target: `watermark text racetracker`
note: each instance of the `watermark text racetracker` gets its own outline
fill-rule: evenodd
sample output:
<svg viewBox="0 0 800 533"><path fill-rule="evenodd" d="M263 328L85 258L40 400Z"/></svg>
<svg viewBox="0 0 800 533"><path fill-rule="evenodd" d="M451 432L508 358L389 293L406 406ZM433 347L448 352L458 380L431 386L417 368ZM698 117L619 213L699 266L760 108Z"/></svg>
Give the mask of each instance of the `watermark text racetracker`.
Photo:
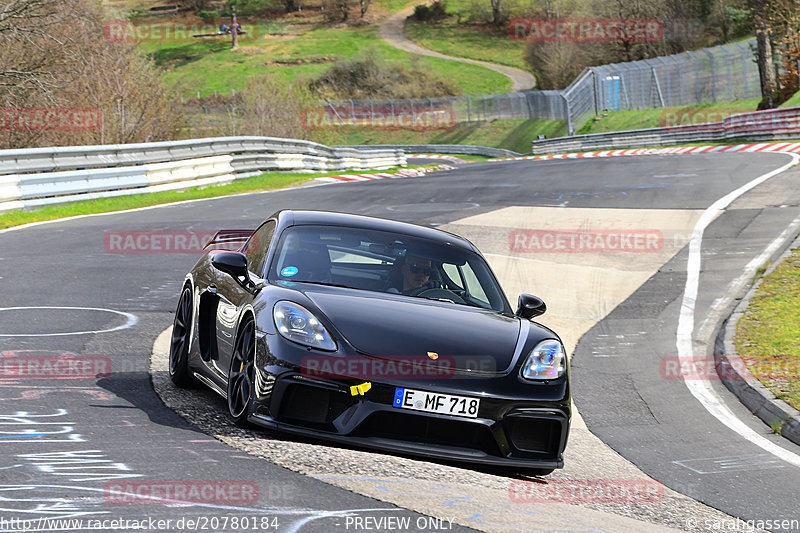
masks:
<svg viewBox="0 0 800 533"><path fill-rule="evenodd" d="M111 372L111 361L109 357L96 355L80 355L68 352L51 352L47 353L30 350L0 351L0 380L45 379L43 380L102 378L110 376Z"/></svg>
<svg viewBox="0 0 800 533"><path fill-rule="evenodd" d="M721 122L730 115L746 112L741 109L731 108L702 108L698 109L675 109L662 111L659 118L660 125L663 127L697 125Z"/></svg>
<svg viewBox="0 0 800 533"><path fill-rule="evenodd" d="M302 111L302 126L308 130L339 129L370 129L393 130L399 129L420 131L444 129L449 129L455 126L456 118L454 110L450 108L429 106L411 107L392 106L388 107L354 107L350 106L338 107L328 106L324 107L308 108Z"/></svg>
<svg viewBox="0 0 800 533"><path fill-rule="evenodd" d="M514 253L657 253L663 250L664 244L664 236L660 230L646 229L570 230L547 229L535 230L516 229L509 232L509 248Z"/></svg>
<svg viewBox="0 0 800 533"><path fill-rule="evenodd" d="M204 37L230 36L229 21L212 21L201 23L188 23L160 20L139 20L135 21L121 19L105 21L103 29L105 39L110 42L156 42L160 43L191 42L197 42L197 38ZM237 34L239 40L253 40L259 36L259 25L240 21L240 29Z"/></svg>
<svg viewBox="0 0 800 533"><path fill-rule="evenodd" d="M235 505L250 504L256 502L259 496L259 487L257 483L251 481L211 480L181 480L169 481L127 480L123 482L119 481L107 482L104 488L104 495L106 502L114 504L137 504L190 503Z"/></svg>
<svg viewBox="0 0 800 533"><path fill-rule="evenodd" d="M418 379L468 377L470 372L477 373L476 378L483 372L496 372L497 366L494 358L477 355L473 356L463 355L456 356L440 355L430 351L427 355L385 356L371 358L347 356L308 356L301 359L301 372L304 376L329 379L345 378L375 380L390 379Z"/></svg>
<svg viewBox="0 0 800 533"><path fill-rule="evenodd" d="M216 231L184 230L109 230L104 233L104 249L106 253L119 254L180 254L185 253L200 254L216 233ZM238 242L233 243L218 243L214 245L214 249L238 250L242 243Z"/></svg>
<svg viewBox="0 0 800 533"><path fill-rule="evenodd" d="M713 356L693 359L682 359L677 356L670 356L660 359L660 374L663 379L672 380L707 380L711 381L750 380L755 380L752 372L771 380L795 381L800 379L800 361L753 360L746 364L742 359L727 360L727 364L718 364Z"/></svg>
<svg viewBox="0 0 800 533"><path fill-rule="evenodd" d="M574 19L550 18L531 18L529 19L512 19L509 24L509 36L514 40L537 42L656 42L664 40L664 26L662 21L658 19L614 19L596 18Z"/></svg>
<svg viewBox="0 0 800 533"><path fill-rule="evenodd" d="M515 480L509 484L509 497L512 502L519 503L610 503L624 502L657 503L663 499L664 491L664 486L654 480L644 479L575 479L573 480L549 480L545 482L539 482Z"/></svg>
<svg viewBox="0 0 800 533"><path fill-rule="evenodd" d="M103 112L98 108L39 107L5 107L0 109L0 130L5 131L97 131L103 128Z"/></svg>

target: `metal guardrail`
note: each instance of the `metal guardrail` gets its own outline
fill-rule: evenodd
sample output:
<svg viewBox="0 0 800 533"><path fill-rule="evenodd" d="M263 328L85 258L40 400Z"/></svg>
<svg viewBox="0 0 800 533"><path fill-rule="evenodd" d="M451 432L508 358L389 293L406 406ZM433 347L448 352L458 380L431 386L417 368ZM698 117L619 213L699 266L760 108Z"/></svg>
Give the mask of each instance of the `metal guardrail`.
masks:
<svg viewBox="0 0 800 533"><path fill-rule="evenodd" d="M516 157L522 155L511 150L496 148L471 145L451 145L435 144L433 145L373 145L351 146L348 148L363 149L402 149L408 154L423 154L427 153L434 154L449 154L476 155L499 158Z"/></svg>
<svg viewBox="0 0 800 533"><path fill-rule="evenodd" d="M645 147L656 147L698 142L725 142L746 139L756 141L767 141L791 138L800 138L800 107L743 113L729 116L719 122L591 134L532 141L532 153L536 155L597 150L606 150Z"/></svg>
<svg viewBox="0 0 800 533"><path fill-rule="evenodd" d="M40 148L16 150L0 150L0 211L79 200L182 188L228 182L266 171L284 170L317 171L334 171L392 167L406 164L405 152L398 148L360 149L344 147L330 147L308 141L262 137L226 137L156 143Z"/></svg>

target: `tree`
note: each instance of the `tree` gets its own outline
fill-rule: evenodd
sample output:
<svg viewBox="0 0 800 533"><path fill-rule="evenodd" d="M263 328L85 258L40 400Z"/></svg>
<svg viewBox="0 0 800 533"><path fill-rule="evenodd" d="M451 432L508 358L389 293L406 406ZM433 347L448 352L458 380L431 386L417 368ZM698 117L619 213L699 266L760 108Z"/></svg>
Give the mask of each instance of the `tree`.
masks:
<svg viewBox="0 0 800 533"><path fill-rule="evenodd" d="M362 17L363 19L365 15L372 1L373 0L359 0L360 12L361 19Z"/></svg>
<svg viewBox="0 0 800 533"><path fill-rule="evenodd" d="M86 0L4 0L0 5L0 106L23 111L30 108L47 107L51 112L62 113L75 108L88 109L102 118L89 128L74 127L65 131L54 128L33 128L26 124L0 131L0 145L8 148L55 145L140 142L172 139L182 121L170 94L166 91L154 66L138 50L134 44L113 42L103 38L103 16L97 3Z"/></svg>
<svg viewBox="0 0 800 533"><path fill-rule="evenodd" d="M69 53L69 43L60 32L58 26L63 23L70 14L77 15L74 11L74 2L67 0L15 0L0 4L0 86L2 100L5 105L12 105L17 102L30 100L35 92L45 100L54 101L53 93L60 85L59 79L64 70L63 65L65 58Z"/></svg>
<svg viewBox="0 0 800 533"><path fill-rule="evenodd" d="M753 0L753 21L756 34L757 50L757 61L760 79L762 99L757 109L768 109L776 107L777 88L775 74L768 11L768 0Z"/></svg>
<svg viewBox="0 0 800 533"><path fill-rule="evenodd" d="M502 26L505 22L505 15L502 11L502 0L490 0L491 4L492 14L492 23L497 26Z"/></svg>

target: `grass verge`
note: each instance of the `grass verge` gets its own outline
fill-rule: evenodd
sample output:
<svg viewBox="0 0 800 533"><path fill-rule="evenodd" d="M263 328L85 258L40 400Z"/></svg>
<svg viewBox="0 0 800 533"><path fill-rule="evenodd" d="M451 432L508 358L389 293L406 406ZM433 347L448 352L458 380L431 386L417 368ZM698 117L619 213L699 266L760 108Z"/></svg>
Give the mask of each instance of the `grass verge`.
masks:
<svg viewBox="0 0 800 533"><path fill-rule="evenodd" d="M82 215L126 210L163 204L179 201L218 197L241 193L282 189L301 184L317 177L331 176L333 173L329 171L321 173L293 173L271 172L248 178L237 180L228 184L188 188L184 190L168 191L80 201L63 204L45 206L31 210L12 210L0 214L0 229L30 223ZM394 172L400 167L397 167L379 172ZM346 170L345 174L359 172ZM402 168L415 168L414 165Z"/></svg>
<svg viewBox="0 0 800 533"><path fill-rule="evenodd" d="M735 339L736 348L752 374L757 378L780 399L800 410L800 322L797 318L800 314L800 248L792 249L792 254L779 264L763 281L738 324Z"/></svg>
<svg viewBox="0 0 800 533"><path fill-rule="evenodd" d="M627 130L672 126L680 124L696 124L706 122L717 122L732 114L754 111L759 103L760 98L752 98L743 100L667 108L655 109L620 111L612 111L590 120L579 129L578 134L600 133Z"/></svg>
<svg viewBox="0 0 800 533"><path fill-rule="evenodd" d="M548 138L566 135L566 121L535 119L515 119L483 122L459 123L447 130L424 131L361 129L348 131L343 129L337 131L337 143L345 145L389 144L454 144L475 145L506 149L521 153L529 153L531 149L531 140L544 133Z"/></svg>

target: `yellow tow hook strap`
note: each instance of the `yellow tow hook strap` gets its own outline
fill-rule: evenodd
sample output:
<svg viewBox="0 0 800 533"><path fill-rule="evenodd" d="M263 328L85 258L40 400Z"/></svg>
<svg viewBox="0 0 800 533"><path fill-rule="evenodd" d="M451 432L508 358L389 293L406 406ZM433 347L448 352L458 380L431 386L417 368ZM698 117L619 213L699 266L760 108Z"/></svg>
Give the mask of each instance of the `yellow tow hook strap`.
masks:
<svg viewBox="0 0 800 533"><path fill-rule="evenodd" d="M368 391L371 389L371 382L365 382L358 385L351 386L350 391L352 396L360 395L364 395Z"/></svg>

